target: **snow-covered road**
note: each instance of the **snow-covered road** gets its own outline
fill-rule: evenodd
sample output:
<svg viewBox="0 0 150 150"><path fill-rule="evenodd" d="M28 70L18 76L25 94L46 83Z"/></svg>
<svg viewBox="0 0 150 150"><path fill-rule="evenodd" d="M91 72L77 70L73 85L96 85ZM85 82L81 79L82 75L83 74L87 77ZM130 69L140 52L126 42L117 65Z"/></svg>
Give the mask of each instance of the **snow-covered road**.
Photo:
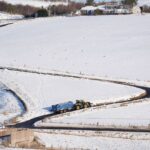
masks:
<svg viewBox="0 0 150 150"><path fill-rule="evenodd" d="M45 99L44 105L42 104L40 99L35 99L30 97L31 95L32 94L28 95L27 93L23 93L23 91L13 83L11 79L14 79L17 84L21 83L22 86L26 84L21 80L19 81L19 76L21 77L20 79L22 79L26 78L25 82L30 79L27 79L28 75L30 75L32 80L36 78L35 77L39 80L42 74L43 78L51 79L51 85L52 83L53 79L56 84L57 79L59 84L55 87L54 83L52 87L53 89L58 88L58 85L62 88L59 90L63 90L63 88L61 84L61 82L64 84L61 80L64 78L66 84L70 80L72 85L74 81L78 82L76 81L83 82L87 87L90 82L90 86L92 86L91 82L92 83L94 83L94 90L98 90L100 87L109 89L108 88L109 86L111 91L113 87L117 89L117 85L120 92L122 88L122 92L121 97L115 98L115 97L111 99L112 95L107 91L107 98L103 100L92 101L93 97L94 96L96 100L97 99L101 99L102 95L98 93L98 96L94 91L94 95L91 98L91 96L86 94L88 96L87 99L89 98L89 102L90 101L96 104L111 104L117 102L132 101L146 96L146 94L145 90L149 89L147 88L146 87L144 91L143 89L134 88L135 84L132 88L131 83L127 83L119 81L109 80L103 79L96 77L73 74L64 73L56 72L45 72L34 70L17 68L5 67L0 67L1 71L1 80L5 82L5 84L19 96L24 102L28 112L25 115L21 120L22 121L28 120L28 119L47 114L49 112L43 112L42 113L41 108L49 106L49 107L53 104L59 103L57 99L59 97L56 95L54 95L54 98L51 98L53 94L50 94L50 97ZM83 95L81 95L85 92L83 90L82 93L80 89L80 93L73 92L70 98L71 99L75 101L75 99L81 99ZM129 88L129 91L126 93L127 95L123 97L123 89L125 88ZM69 96L67 99L66 94L64 98L60 101L63 102L68 99L69 101ZM47 101L48 99L54 99L55 101ZM48 86L48 90L51 92L52 89ZM75 85L79 90L79 86L80 84ZM84 87L85 91L86 93L88 89ZM110 94L110 98L108 98L108 94ZM26 87L29 89L30 85ZM130 92L129 96L127 93L130 91ZM40 104L39 107L36 103ZM37 76L33 75L35 74L39 75ZM70 84L68 86L70 89ZM149 91L147 94L148 94L149 97ZM85 82L89 82L88 84ZM110 81L110 84L106 84L109 83ZM17 82L18 79L19 82ZM100 83L97 82L100 81ZM114 91L113 94L115 94ZM73 78L71 79L68 78ZM103 90L102 88L101 91ZM105 97L104 95L103 98Z"/></svg>

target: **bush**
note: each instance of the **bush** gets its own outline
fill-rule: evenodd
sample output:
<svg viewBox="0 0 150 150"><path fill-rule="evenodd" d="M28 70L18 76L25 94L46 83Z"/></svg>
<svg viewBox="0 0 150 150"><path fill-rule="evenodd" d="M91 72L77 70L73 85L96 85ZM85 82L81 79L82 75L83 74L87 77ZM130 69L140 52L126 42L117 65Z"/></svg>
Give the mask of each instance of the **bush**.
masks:
<svg viewBox="0 0 150 150"><path fill-rule="evenodd" d="M145 6L147 5L143 6L143 12L148 13L150 13L150 6Z"/></svg>
<svg viewBox="0 0 150 150"><path fill-rule="evenodd" d="M93 5L94 4L94 0L87 0L86 3L86 5Z"/></svg>
<svg viewBox="0 0 150 150"><path fill-rule="evenodd" d="M122 2L125 6L126 5L132 6L138 3L136 2L139 0L122 0Z"/></svg>
<svg viewBox="0 0 150 150"><path fill-rule="evenodd" d="M48 11L45 9L39 9L37 12L37 16L40 17L47 17L48 15Z"/></svg>
<svg viewBox="0 0 150 150"><path fill-rule="evenodd" d="M103 11L98 9L97 8L94 12L94 15L102 15L103 13Z"/></svg>

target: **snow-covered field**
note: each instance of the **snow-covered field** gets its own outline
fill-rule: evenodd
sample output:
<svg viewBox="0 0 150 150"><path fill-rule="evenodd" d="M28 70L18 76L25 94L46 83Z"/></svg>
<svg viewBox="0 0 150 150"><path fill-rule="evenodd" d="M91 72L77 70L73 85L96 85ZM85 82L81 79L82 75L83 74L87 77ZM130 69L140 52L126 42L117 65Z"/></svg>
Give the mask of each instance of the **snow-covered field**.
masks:
<svg viewBox="0 0 150 150"><path fill-rule="evenodd" d="M150 35L149 24L150 26L149 15L141 16L132 15L128 16L109 16L87 17L77 17L69 18L65 17L41 18L35 20L19 22L10 26L4 28L0 28L0 40L1 38L0 47L1 47L0 54L0 66L20 67L34 69L53 71L72 72L82 74L82 73L99 76L115 78L125 78L134 80L138 79L143 80L149 80L150 72L146 69L150 67L149 58L150 51L149 50L150 45L149 41ZM115 101L123 98L127 98L141 92L142 91L136 89L118 85L93 81L51 77L39 75L33 75L25 73L18 73L6 71L0 73L4 77L3 81L8 81L11 85L15 86L15 84L31 98L26 101L29 109L44 108L51 106L53 104L65 101L79 99L84 99L97 102L101 101ZM34 107L30 107L31 104L35 106Z"/></svg>
<svg viewBox="0 0 150 150"><path fill-rule="evenodd" d="M41 18L34 20L18 22L10 26L6 26L5 28L0 28L0 66L5 66L19 68L26 68L38 70L42 70L59 72L74 73L82 75L85 74L104 77L105 78L131 80L141 81L150 84L150 72L148 68L150 68L150 61L149 57L150 53L149 48L150 50L150 15L130 15L126 16L121 16L65 17ZM126 86L103 82L82 79L78 79L38 74L24 73L12 71L6 69L0 71L0 81L8 86L7 87L16 92L25 102L30 113L25 120L47 112L47 108L53 104L71 100L82 99L95 103L113 101L131 98L132 97L143 92L143 90ZM79 111L70 116L62 118L56 119L56 123L92 124L107 125L128 126L130 125L149 126L150 122L149 113L150 115L149 107L150 101L117 108L93 109L83 112ZM65 137L60 135L55 135L49 136L41 134L40 139L50 139L45 141L51 141L55 138L58 139L56 143L65 143L65 147L74 148L76 143L81 140L79 147L86 148L85 149L95 145L95 149L101 147L107 149L111 148L111 147L123 149L149 149L149 141L140 141L135 140L131 142L130 140L114 139L107 140L94 136L89 138L80 136L81 137L69 136ZM11 102L15 104L15 99L11 97ZM11 103L7 103L6 105L8 110ZM0 102L4 103L4 99L0 97ZM47 142L46 145L50 146L52 142ZM10 95L6 95L6 99L9 99ZM88 139L91 141L86 145ZM53 145L56 145L55 140Z"/></svg>
<svg viewBox="0 0 150 150"><path fill-rule="evenodd" d="M150 6L150 0L138 0L138 5L142 6L145 5Z"/></svg>
<svg viewBox="0 0 150 150"><path fill-rule="evenodd" d="M24 109L22 105L19 100L20 99L18 99L9 91L7 91L7 89L4 85L0 83L0 124L2 124L10 119L19 115L22 113L23 113Z"/></svg>
<svg viewBox="0 0 150 150"><path fill-rule="evenodd" d="M1 12L0 10L0 26L6 25L7 24L11 24L15 22L24 18L22 15L19 15L15 14L17 15L7 13L5 12Z"/></svg>
<svg viewBox="0 0 150 150"><path fill-rule="evenodd" d="M75 112L68 115L64 115L60 117L48 118L41 122L36 123L36 126L55 126L53 125L62 126L79 126L86 127L84 126L99 127L105 126L112 127L120 127L131 128L135 126L140 128L141 127L149 128L150 126L150 112L149 105L150 107L150 102L149 98L146 102L140 103L134 103L127 106L118 107L114 106L116 107L97 108L97 109L92 108L86 111L83 111L79 113Z"/></svg>
<svg viewBox="0 0 150 150"><path fill-rule="evenodd" d="M50 133L52 134L44 133L37 133L37 136L40 140L42 144L46 145L46 147L60 149L76 149L83 150L81 149L99 150L128 150L126 149L133 150L149 150L150 148L149 140L134 140L128 139L114 138L110 138L98 136L91 136L90 134L86 136L78 135L57 134Z"/></svg>
<svg viewBox="0 0 150 150"><path fill-rule="evenodd" d="M86 17L60 17L40 19L24 22L22 22L0 29L0 40L1 38L0 47L1 47L0 54L0 64L6 66L15 66L35 68L40 68L44 69L66 71L80 73L118 78L136 79L143 80L149 80L150 73L148 68L150 68L149 57L150 53L149 49L150 45L149 38L150 40L150 15L129 15L127 16L108 16Z"/></svg>
<svg viewBox="0 0 150 150"><path fill-rule="evenodd" d="M14 20L12 19L18 20L19 19L23 19L23 17L24 16L20 15L15 14L17 15L7 13L5 12L1 12L0 10L0 21L3 20L12 20L10 19Z"/></svg>
<svg viewBox="0 0 150 150"><path fill-rule="evenodd" d="M75 102L75 100L80 99L84 99L85 101L89 101L93 103L93 104L109 102L113 102L125 100L141 95L144 91L140 89L127 86L104 82L95 81L83 79L78 79L61 77L44 75L39 75L28 73L14 72L6 70L2 71L0 71L0 77L2 81L14 91L17 93L21 92L26 93L26 95L30 97L27 99L24 98L19 95L25 103L27 107L28 111L32 111L33 115L37 115L37 111L45 111L53 104L61 103L69 101L71 101ZM19 91L17 90L20 89Z"/></svg>

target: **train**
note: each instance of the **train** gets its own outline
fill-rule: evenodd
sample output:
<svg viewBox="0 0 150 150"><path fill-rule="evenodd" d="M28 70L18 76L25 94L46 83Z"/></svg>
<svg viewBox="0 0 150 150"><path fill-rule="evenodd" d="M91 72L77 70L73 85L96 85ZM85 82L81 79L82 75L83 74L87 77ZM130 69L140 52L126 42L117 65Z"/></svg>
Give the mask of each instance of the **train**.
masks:
<svg viewBox="0 0 150 150"><path fill-rule="evenodd" d="M75 103L71 101L69 101L67 102L54 105L52 105L51 110L53 113L64 113L68 111L79 110L80 109L87 108L92 106L92 103L84 101L85 100L76 100L76 102Z"/></svg>

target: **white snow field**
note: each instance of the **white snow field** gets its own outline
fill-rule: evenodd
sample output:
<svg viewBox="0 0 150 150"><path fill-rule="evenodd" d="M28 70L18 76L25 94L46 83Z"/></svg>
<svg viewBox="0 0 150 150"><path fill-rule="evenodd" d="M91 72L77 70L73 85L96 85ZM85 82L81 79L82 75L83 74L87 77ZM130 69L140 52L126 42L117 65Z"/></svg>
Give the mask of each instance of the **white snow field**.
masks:
<svg viewBox="0 0 150 150"><path fill-rule="evenodd" d="M145 5L150 6L150 0L138 0L138 5L141 6Z"/></svg>
<svg viewBox="0 0 150 150"><path fill-rule="evenodd" d="M0 22L3 20L11 20L11 19L13 20L16 19L14 20L23 19L23 16L22 15L14 14L10 14L5 12L1 12L0 10Z"/></svg>
<svg viewBox="0 0 150 150"><path fill-rule="evenodd" d="M9 91L8 90L4 85L0 83L0 124L4 124L5 123L11 119L21 114L22 112L23 114L24 109L22 104L19 100L19 99L14 96L13 93L12 93Z"/></svg>
<svg viewBox="0 0 150 150"><path fill-rule="evenodd" d="M0 29L0 66L12 67L19 68L61 72L75 73L80 75L85 74L110 78L143 81L149 83L150 70L149 72L150 64L150 50L150 15L128 15L126 16L120 16L64 17L41 18L34 20L18 22L12 25ZM139 94L143 93L143 90L131 87L110 83L86 80L82 79L67 78L61 77L18 72L0 69L0 81L19 95L26 104L29 112L24 119L32 118L43 114L48 113L47 108L53 104L71 100L80 99L88 100L94 103L120 100L124 99L128 99ZM81 120L82 124L96 123L104 125L111 125L115 124L119 126L137 125L142 126L149 126L149 102L135 104L124 107L93 110L85 112L80 111L69 117L60 118L57 123L68 123L69 122L78 124ZM76 148L75 145L79 148L91 149L95 146L94 148L111 149L149 149L149 141L134 140L112 139L107 140L100 137L92 137L88 138L80 136L81 137L71 136L63 136L55 134L51 136L44 135L39 136L41 140L43 139L47 146L51 146L52 143L57 144L62 143L63 146L71 148ZM54 138L58 141L51 142ZM77 119L80 114L81 119Z"/></svg>
<svg viewBox="0 0 150 150"><path fill-rule="evenodd" d="M61 103L69 101L74 101L78 99L84 99L85 101L89 101L93 103L93 104L97 104L109 102L114 102L118 101L129 100L142 94L146 92L145 91L140 89L123 85L116 84L104 82L95 81L84 79L78 79L62 77L44 75L40 75L28 73L14 72L6 70L2 70L4 71L0 71L0 77L3 82L9 87L18 94L22 94L18 96L25 102L28 111L32 111L32 116L30 113L30 117L34 117L34 116L37 115L38 110L40 114L45 113L43 112L47 113L48 108L52 105L54 104Z"/></svg>
<svg viewBox="0 0 150 150"><path fill-rule="evenodd" d="M4 25L13 23L24 18L22 15L19 15L15 14L17 15L7 13L5 12L1 12L0 10L0 26L3 26Z"/></svg>
<svg viewBox="0 0 150 150"><path fill-rule="evenodd" d="M49 70L55 70L86 74L116 78L120 78L136 80L142 80L149 81L150 72L148 68L150 68L149 58L150 52L150 41L149 43L150 35L150 15L130 15L124 16L110 16L80 17L58 17L39 19L23 22L19 22L11 26L0 29L0 66L8 66L34 68Z"/></svg>
<svg viewBox="0 0 150 150"><path fill-rule="evenodd" d="M142 128L149 128L150 126L150 108L149 110L150 104L150 100L145 101L147 102L138 103L134 103L127 106L118 107L114 107L98 108L96 109L92 108L86 111L82 111L79 113L75 112L71 113L68 115L67 114L60 117L58 117L48 118L41 122L42 121L37 122L36 125L37 126L56 126L54 125L61 126L76 126L87 127L85 126L92 127L104 127L102 126L109 127L114 127L131 128L137 126L135 127Z"/></svg>
<svg viewBox="0 0 150 150"><path fill-rule="evenodd" d="M44 133L36 133L38 138L40 139L42 144L46 145L47 148L58 149L77 149L81 150L85 149L92 150L128 150L126 149L133 150L149 150L150 148L149 140L135 140L116 138L110 138L98 136L94 136L86 135L88 136L76 135L59 134L55 134L51 133L52 134Z"/></svg>

